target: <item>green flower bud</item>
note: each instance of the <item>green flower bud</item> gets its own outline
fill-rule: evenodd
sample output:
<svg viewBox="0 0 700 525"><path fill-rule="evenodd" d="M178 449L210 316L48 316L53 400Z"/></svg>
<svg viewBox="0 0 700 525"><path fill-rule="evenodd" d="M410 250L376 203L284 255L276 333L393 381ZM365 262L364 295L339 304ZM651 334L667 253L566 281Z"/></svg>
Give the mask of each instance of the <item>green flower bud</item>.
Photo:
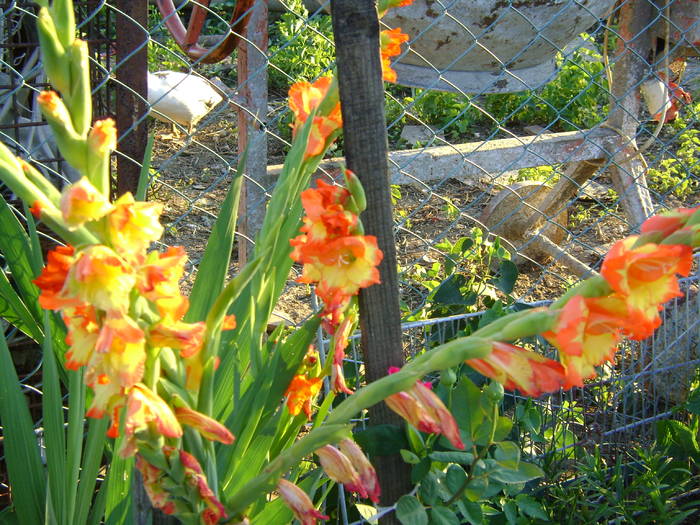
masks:
<svg viewBox="0 0 700 525"><path fill-rule="evenodd" d="M71 87L66 100L72 119L73 126L77 134L81 136L85 136L89 129L92 117L92 104L89 73L89 54L87 42L77 39L76 38L68 49L67 47L70 64L70 73Z"/></svg>
<svg viewBox="0 0 700 525"><path fill-rule="evenodd" d="M75 36L76 31L74 9L72 0L54 0L50 9L51 15L54 21L56 29L63 47L68 48L71 44Z"/></svg>
<svg viewBox="0 0 700 525"><path fill-rule="evenodd" d="M66 51L60 40L53 20L47 8L42 7L38 13L37 24L37 29L42 55L43 66L49 80L54 87L59 91L68 93L70 90L70 76L68 63L66 59Z"/></svg>
<svg viewBox="0 0 700 525"><path fill-rule="evenodd" d="M504 388L502 384L496 381L491 381L489 385L484 389L484 393L490 401L495 403L499 402L503 399L504 395Z"/></svg>
<svg viewBox="0 0 700 525"><path fill-rule="evenodd" d="M440 374L440 384L449 387L455 384L457 380L457 376L455 372L452 368L444 369Z"/></svg>

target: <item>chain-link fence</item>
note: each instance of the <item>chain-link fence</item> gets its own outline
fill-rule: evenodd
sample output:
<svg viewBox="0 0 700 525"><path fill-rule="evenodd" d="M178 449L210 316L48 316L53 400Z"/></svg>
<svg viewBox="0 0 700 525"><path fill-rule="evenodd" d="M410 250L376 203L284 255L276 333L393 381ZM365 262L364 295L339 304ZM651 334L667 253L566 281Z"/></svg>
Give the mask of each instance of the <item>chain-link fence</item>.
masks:
<svg viewBox="0 0 700 525"><path fill-rule="evenodd" d="M386 85L386 120L403 313L408 353L465 330L467 319L488 309L549 300L600 267L601 257L616 240L633 232L652 211L698 203L699 112L693 98L700 95L699 4L693 1L601 0L518 2L455 0L417 0L393 11L382 20L389 28L401 27L411 38L394 64L399 83ZM155 138L149 170L148 199L165 202L166 243L186 246L194 271L242 150L248 149L247 194L232 273L245 257L291 139L286 94L292 82L315 79L333 68L335 54L328 2L285 0L249 4L246 12L235 11L244 1L175 1L174 11L162 15L153 2L80 1L81 30L90 44L97 117L124 111L127 124L119 128L122 146L145 130ZM558 448L578 443L618 443L650 439L654 419L670 416L672 407L683 400L699 360L697 284L687 282L686 295L666 308L667 325L649 342L626 347L598 383L540 401L562 427ZM71 179L71 170L60 159L34 99L44 85L34 26L35 9L29 1L0 2L0 140L59 179ZM313 312L310 289L291 280L276 314L288 323L297 323ZM193 57L187 57L169 32L177 20L198 28L198 14L207 16L194 36L203 50L184 42ZM118 163L127 157L141 170L146 142L139 138L116 154ZM232 27L243 33L231 55L209 64L210 53L218 54ZM342 139L318 175L331 179L340 172L335 158L343 155ZM150 115L133 111L116 89L137 91L132 100L147 102ZM131 42L117 39L118 21L131 27Z"/></svg>

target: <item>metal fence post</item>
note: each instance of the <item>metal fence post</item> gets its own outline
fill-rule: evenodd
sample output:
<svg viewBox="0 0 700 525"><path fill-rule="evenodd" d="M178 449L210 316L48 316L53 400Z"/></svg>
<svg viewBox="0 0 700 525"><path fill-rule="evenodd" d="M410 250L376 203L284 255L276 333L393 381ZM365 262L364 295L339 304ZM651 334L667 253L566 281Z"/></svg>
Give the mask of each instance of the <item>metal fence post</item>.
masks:
<svg viewBox="0 0 700 525"><path fill-rule="evenodd" d="M385 257L379 267L382 283L360 291L360 318L362 348L368 383L386 375L388 366L400 366L404 361L402 348L397 267L388 171L388 145L384 111L384 91L379 52L379 25L375 2L371 0L332 0L331 9L336 50L339 86L344 129L344 150L348 167L357 174L365 188L368 206L362 217L367 233L376 236ZM410 475L399 455L375 458L382 488L383 504L393 503L401 495L410 491ZM387 423L402 424L401 420L382 403L370 409L370 424ZM392 514L384 523L393 523L395 519Z"/></svg>

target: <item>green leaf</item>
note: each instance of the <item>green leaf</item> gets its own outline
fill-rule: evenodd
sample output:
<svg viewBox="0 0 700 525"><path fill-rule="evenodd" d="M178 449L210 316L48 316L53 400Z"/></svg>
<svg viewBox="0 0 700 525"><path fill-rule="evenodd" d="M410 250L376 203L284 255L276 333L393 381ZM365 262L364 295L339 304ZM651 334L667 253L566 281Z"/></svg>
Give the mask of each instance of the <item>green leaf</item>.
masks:
<svg viewBox="0 0 700 525"><path fill-rule="evenodd" d="M43 334L39 324L9 281L4 271L0 267L0 318L4 319L30 337L39 344L43 341Z"/></svg>
<svg viewBox="0 0 700 525"><path fill-rule="evenodd" d="M122 458L117 452L122 446L125 438L122 436L115 441L111 462L107 477L103 483L107 484L106 504L105 513L105 525L120 525L133 522L132 515L131 492L131 474L134 462L133 458Z"/></svg>
<svg viewBox="0 0 700 525"><path fill-rule="evenodd" d="M498 276L494 283L495 286L501 291L506 294L512 293L515 284L518 276L518 270L516 265L512 261L505 259L500 261Z"/></svg>
<svg viewBox="0 0 700 525"><path fill-rule="evenodd" d="M491 478L502 483L521 483L544 476L544 472L536 465L524 462L520 462L518 469L509 469L503 468L497 469L489 473L490 478Z"/></svg>
<svg viewBox="0 0 700 525"><path fill-rule="evenodd" d="M453 274L443 281L436 290L432 297L432 302L448 306L456 305L461 306L470 306L476 304L477 296L473 292L463 293L461 289L467 284L467 278L461 274Z"/></svg>
<svg viewBox="0 0 700 525"><path fill-rule="evenodd" d="M548 521L550 518L545 511L543 506L534 498L525 494L520 494L516 496L515 501L518 507L522 513L532 518Z"/></svg>
<svg viewBox="0 0 700 525"><path fill-rule="evenodd" d="M13 502L19 522L29 524L40 524L44 522L45 495L45 477L44 468L41 462L36 436L34 432L32 419L15 370L10 353L5 340L4 334L0 334L0 422L3 426L4 452L10 484L13 488Z"/></svg>
<svg viewBox="0 0 700 525"><path fill-rule="evenodd" d="M460 525L459 517L452 511L448 508L444 507L432 507L430 514L430 525Z"/></svg>
<svg viewBox="0 0 700 525"><path fill-rule="evenodd" d="M517 524L517 507L514 501L510 500L503 505L503 511L508 523L511 525Z"/></svg>
<svg viewBox="0 0 700 525"><path fill-rule="evenodd" d="M66 491L74 489L66 483L66 441L64 429L63 404L57 366L52 344L50 328L48 321L49 313L45 312L44 328L49 336L44 339L42 372L44 380L42 402L44 426L44 437L46 441L46 462L48 470L48 486L53 509L58 513L60 523L73 523L72 512L72 498L68 498Z"/></svg>
<svg viewBox="0 0 700 525"><path fill-rule="evenodd" d="M462 513L468 521L470 523L474 525L482 524L484 520L483 512L481 506L477 503L473 501L459 501L458 505Z"/></svg>
<svg viewBox="0 0 700 525"><path fill-rule="evenodd" d="M464 489L467 479L467 475L463 468L457 465L451 464L447 470L445 478L446 485L452 494L456 494Z"/></svg>
<svg viewBox="0 0 700 525"><path fill-rule="evenodd" d="M234 240L241 189L243 181L243 166L244 160L241 160L220 210L207 243L205 251L198 268L197 276L190 295L190 306L184 320L188 322L197 322L205 319L209 310L222 290L226 279Z"/></svg>
<svg viewBox="0 0 700 525"><path fill-rule="evenodd" d="M500 416L497 421L496 429L494 435L494 442L498 442L503 440L509 435L513 425L511 418Z"/></svg>
<svg viewBox="0 0 700 525"><path fill-rule="evenodd" d="M445 463L457 463L463 465L470 465L474 460L474 454L466 452L446 451L438 451L430 453L429 457L434 460Z"/></svg>
<svg viewBox="0 0 700 525"><path fill-rule="evenodd" d="M152 158L153 147L155 139L155 134L151 133L148 137L143 160L140 171L136 193L134 197L136 201L145 201L148 187L150 180L150 170Z"/></svg>
<svg viewBox="0 0 700 525"><path fill-rule="evenodd" d="M453 401L450 408L460 428L464 430L470 437L472 442L477 429L481 424L484 418L484 414L480 407L481 390L466 376L462 376L455 389L452 397Z"/></svg>
<svg viewBox="0 0 700 525"><path fill-rule="evenodd" d="M690 394L686 402L685 407L688 412L694 415L700 415L700 388L695 388Z"/></svg>
<svg viewBox="0 0 700 525"><path fill-rule="evenodd" d="M515 443L508 441L503 441L496 444L496 447L493 454L495 459L500 463L510 468L517 469L520 459L520 449Z"/></svg>
<svg viewBox="0 0 700 525"><path fill-rule="evenodd" d="M419 463L412 466L411 473L411 480L413 484L417 484L430 472L431 466L431 462L429 458L422 458Z"/></svg>
<svg viewBox="0 0 700 525"><path fill-rule="evenodd" d="M383 424L381 425L374 425L367 428L354 434L354 439L366 453L371 456L381 455L386 456L400 453L400 449L408 449L408 443L403 429L395 425Z"/></svg>
<svg viewBox="0 0 700 525"><path fill-rule="evenodd" d="M428 525L428 516L425 509L418 499L413 496L404 495L396 502L396 516L403 525Z"/></svg>
<svg viewBox="0 0 700 525"><path fill-rule="evenodd" d="M411 451L406 449L401 449L400 452L403 461L409 464L416 464L420 462L421 458Z"/></svg>
<svg viewBox="0 0 700 525"><path fill-rule="evenodd" d="M489 486L488 479L484 478L475 478L470 481L465 490L464 494L470 501L475 502L481 499L486 491L487 491Z"/></svg>
<svg viewBox="0 0 700 525"><path fill-rule="evenodd" d="M30 248L31 242L23 227L4 199L0 195L0 252L4 257L12 276L12 280L17 288L21 297L36 320L42 319L41 309L37 300L40 291L32 282L36 274L33 264Z"/></svg>
<svg viewBox="0 0 700 525"><path fill-rule="evenodd" d="M434 505L439 495L439 487L436 474L433 472L429 472L423 479L420 484L419 493L421 499L426 505Z"/></svg>

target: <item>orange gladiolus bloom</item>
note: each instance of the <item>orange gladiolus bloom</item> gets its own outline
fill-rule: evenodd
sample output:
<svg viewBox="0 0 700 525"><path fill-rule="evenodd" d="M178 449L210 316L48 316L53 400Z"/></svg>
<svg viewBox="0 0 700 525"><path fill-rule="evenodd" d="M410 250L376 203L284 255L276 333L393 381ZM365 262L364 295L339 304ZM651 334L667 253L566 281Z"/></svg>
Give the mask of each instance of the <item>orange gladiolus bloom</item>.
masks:
<svg viewBox="0 0 700 525"><path fill-rule="evenodd" d="M327 305L332 305L346 296L356 295L360 289L380 282L377 266L382 260L383 255L377 246L376 238L372 236L349 236L338 238L327 243L309 243L302 249L304 265L302 278L297 279L301 282L309 283L318 282L317 293Z"/></svg>
<svg viewBox="0 0 700 525"><path fill-rule="evenodd" d="M162 482L164 474L162 470L149 463L141 456L137 454L136 459L135 466L142 475L144 488L153 506L154 507L161 510L164 514L170 515L176 512L176 505L172 498L164 488Z"/></svg>
<svg viewBox="0 0 700 525"><path fill-rule="evenodd" d="M313 503L305 492L300 488L294 484L284 479L280 479L277 488L280 496L285 503L292 511L295 516L302 525L315 525L317 519L328 520L329 516L324 515L314 508Z"/></svg>
<svg viewBox="0 0 700 525"><path fill-rule="evenodd" d="M150 252L144 265L140 266L137 287L140 293L155 304L161 316L169 320L176 321L182 319L188 309L189 301L180 293L179 282L184 273L184 267L187 257L183 247L169 247L164 253Z"/></svg>
<svg viewBox="0 0 700 525"><path fill-rule="evenodd" d="M558 391L565 383L566 371L559 362L546 358L534 352L502 342L494 342L491 353L483 358L466 360L467 364L483 375L502 383L506 389L513 390L518 389L522 394L533 397L537 397L543 393Z"/></svg>
<svg viewBox="0 0 700 525"><path fill-rule="evenodd" d="M150 429L157 435L161 435L170 438L177 438L182 436L183 430L170 407L160 396L141 383L137 383L129 390L126 405L125 434L127 439L120 453L123 457L130 457L136 450L136 434Z"/></svg>
<svg viewBox="0 0 700 525"><path fill-rule="evenodd" d="M398 76L391 66L389 58L401 54L401 44L409 40L409 36L402 32L400 28L396 28L392 30L383 30L380 34L380 51L383 79L389 82L396 82Z"/></svg>
<svg viewBox="0 0 700 525"><path fill-rule="evenodd" d="M628 313L628 330L632 339L642 339L649 336L662 323L658 313L662 308L664 303L673 298L682 295L679 289L676 274L688 276L692 265L692 249L685 245L658 245L651 243L632 249L638 236L632 236L615 243L603 262L601 273L611 287L627 305Z"/></svg>
<svg viewBox="0 0 700 525"><path fill-rule="evenodd" d="M96 153L100 155L108 155L112 150L116 149L117 133L114 120L110 118L96 121L89 133L87 139L88 147Z"/></svg>
<svg viewBox="0 0 700 525"><path fill-rule="evenodd" d="M47 263L38 277L32 281L41 291L39 298L39 303L43 309L56 310L61 308L78 306L82 303L74 297L66 297L63 293L69 271L75 260L74 254L75 250L72 246L59 246L47 253Z"/></svg>
<svg viewBox="0 0 700 525"><path fill-rule="evenodd" d="M206 525L216 525L222 519L227 517L224 507L219 501L209 486L207 480L199 463L195 457L183 450L179 450L179 460L184 469L185 480L191 486L197 489L199 497L205 504L207 508L203 511L201 516L202 522Z"/></svg>
<svg viewBox="0 0 700 525"><path fill-rule="evenodd" d="M199 431L201 435L210 440L214 441L218 441L225 444L230 444L234 442L234 436L227 428L217 421L201 413L187 407L175 407L175 416L180 423L194 428Z"/></svg>
<svg viewBox="0 0 700 525"><path fill-rule="evenodd" d="M614 296L599 298L585 298L581 296L574 296L563 308L553 330L542 334L545 338L558 348L560 359L566 371L566 379L564 387L583 386L583 381L596 376L596 371L594 367L613 359L624 329L627 325L626 316L627 312L624 302Z"/></svg>
<svg viewBox="0 0 700 525"><path fill-rule="evenodd" d="M287 388L285 395L287 398L287 407L291 415L297 416L303 409L309 421L311 418L311 405L312 401L320 391L323 379L319 377L315 378L308 378L303 375L295 375Z"/></svg>
<svg viewBox="0 0 700 525"><path fill-rule="evenodd" d="M68 330L65 341L69 348L65 355L66 358L65 367L71 370L76 370L87 364L91 357L98 339L100 331L100 327L94 308L88 305L67 308L64 312L63 318Z"/></svg>
<svg viewBox="0 0 700 525"><path fill-rule="evenodd" d="M150 243L160 238L164 229L159 222L159 217L162 212L163 205L159 203L135 202L132 194L127 192L114 203L115 209L108 215L109 233L110 241L114 248L121 254L138 254L147 249Z"/></svg>
<svg viewBox="0 0 700 525"><path fill-rule="evenodd" d="M678 230L682 229L693 214L698 211L700 207L694 208L677 208L665 214L654 215L643 222L640 229L642 233L660 233L664 239Z"/></svg>
<svg viewBox="0 0 700 525"><path fill-rule="evenodd" d="M429 387L429 386L419 381L408 391L403 391L389 396L384 400L388 407L401 416L410 424L420 431L428 433L443 434L456 449L464 449L464 445L461 439L459 428L453 416L440 399ZM399 369L394 367L389 368L389 374L396 373Z"/></svg>
<svg viewBox="0 0 700 525"><path fill-rule="evenodd" d="M42 201L36 200L29 209L31 213L36 219L40 219L43 206L41 202Z"/></svg>
<svg viewBox="0 0 700 525"><path fill-rule="evenodd" d="M292 125L293 137L298 132L302 125L306 122L313 111L317 108L328 93L333 83L333 77L321 77L313 83L299 82L292 85L289 91L289 105L296 119ZM337 102L328 114L315 115L307 147L306 158L321 154L329 145L329 137L336 131L342 128L342 119L339 102Z"/></svg>
<svg viewBox="0 0 700 525"><path fill-rule="evenodd" d="M180 321L170 321L159 323L152 328L149 334L150 341L154 346L161 347L171 347L169 348L180 350L180 356L186 358L192 357L201 350L206 326L204 322L192 323L187 323Z"/></svg>
<svg viewBox="0 0 700 525"><path fill-rule="evenodd" d="M302 204L306 213L301 231L307 234L308 241L325 240L350 235L352 230L357 224L357 216L343 208L350 194L347 189L325 183L322 179L317 179L317 188L310 188L301 193Z"/></svg>
<svg viewBox="0 0 700 525"><path fill-rule="evenodd" d="M69 228L74 229L89 221L99 220L113 210L114 206L109 202L107 198L94 187L85 176L77 182L66 187L61 194L60 207L63 217Z"/></svg>
<svg viewBox="0 0 700 525"><path fill-rule="evenodd" d="M364 454L361 448L353 440L345 438L339 444L340 451L349 459L353 466L358 472L362 487L367 493L369 498L375 503L379 503L381 490L375 469Z"/></svg>
<svg viewBox="0 0 700 525"><path fill-rule="evenodd" d="M102 245L92 245L78 253L75 264L71 267L66 281L67 295L74 297L99 309L106 311L127 312L129 305L129 295L136 282L136 276L130 266L112 250Z"/></svg>

